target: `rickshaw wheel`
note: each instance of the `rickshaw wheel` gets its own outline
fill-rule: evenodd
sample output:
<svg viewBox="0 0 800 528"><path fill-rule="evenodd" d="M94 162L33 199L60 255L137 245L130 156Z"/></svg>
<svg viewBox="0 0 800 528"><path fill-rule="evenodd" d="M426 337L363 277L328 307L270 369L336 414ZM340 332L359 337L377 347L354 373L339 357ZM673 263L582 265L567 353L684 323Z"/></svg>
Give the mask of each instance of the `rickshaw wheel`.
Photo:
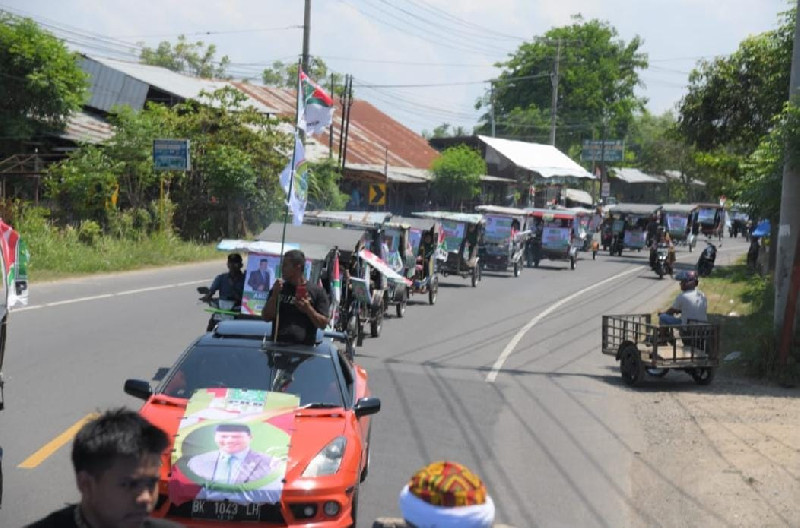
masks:
<svg viewBox="0 0 800 528"><path fill-rule="evenodd" d="M574 270L576 266L576 258L574 257L573 256L570 260L570 269Z"/></svg>
<svg viewBox="0 0 800 528"><path fill-rule="evenodd" d="M702 367L700 368L696 368L691 370L690 374L694 380L698 385L709 385L713 380L715 376L715 369L708 367Z"/></svg>
<svg viewBox="0 0 800 528"><path fill-rule="evenodd" d="M405 299L401 301L396 305L396 314L398 318L402 318L404 316L406 309L406 305L407 303Z"/></svg>
<svg viewBox="0 0 800 528"><path fill-rule="evenodd" d="M382 321L383 319L382 314L376 314L374 318L370 322L370 334L372 338L379 338L382 328Z"/></svg>
<svg viewBox="0 0 800 528"><path fill-rule="evenodd" d="M620 368L623 381L630 386L636 386L641 382L645 375L645 368L641 359L641 355L638 349L635 345L629 344L622 351L620 355Z"/></svg>
<svg viewBox="0 0 800 528"><path fill-rule="evenodd" d="M594 250L592 252L592 259L595 260L596 260L597 252L598 251Z"/></svg>
<svg viewBox="0 0 800 528"><path fill-rule="evenodd" d="M474 267L472 272L471 283L472 287L477 287L479 269L476 265L476 267Z"/></svg>
<svg viewBox="0 0 800 528"><path fill-rule="evenodd" d="M438 291L438 280L434 279L429 285L428 294L429 304L434 305L437 299Z"/></svg>
<svg viewBox="0 0 800 528"><path fill-rule="evenodd" d="M514 277L519 277L521 271L519 263L514 263L513 273Z"/></svg>
<svg viewBox="0 0 800 528"><path fill-rule="evenodd" d="M363 346L364 336L365 338L365 332L364 325L361 321L358 315L356 320L357 330L356 344L359 347Z"/></svg>

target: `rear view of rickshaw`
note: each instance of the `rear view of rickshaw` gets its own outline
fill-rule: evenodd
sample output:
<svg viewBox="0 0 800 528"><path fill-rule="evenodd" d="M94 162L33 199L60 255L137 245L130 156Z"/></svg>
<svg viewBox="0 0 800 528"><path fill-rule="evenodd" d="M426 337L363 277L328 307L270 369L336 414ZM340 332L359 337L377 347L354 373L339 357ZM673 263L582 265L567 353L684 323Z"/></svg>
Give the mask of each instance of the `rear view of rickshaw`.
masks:
<svg viewBox="0 0 800 528"><path fill-rule="evenodd" d="M654 377L663 377L671 370L680 370L691 376L698 385L710 384L719 365L719 325L704 323L695 323L665 327L651 323L651 314L631 314L602 316L602 354L613 356L619 361L622 379L629 386L639 385L647 375Z"/></svg>
<svg viewBox="0 0 800 528"><path fill-rule="evenodd" d="M386 224L388 230L395 225L400 225L408 228L408 239L411 255L416 257L412 272L408 277L412 281L412 285L408 288L409 298L413 295L426 295L430 305L434 305L438 297L438 265L435 257L437 249L443 241L441 226L438 220L430 219L393 217L391 222Z"/></svg>
<svg viewBox="0 0 800 528"><path fill-rule="evenodd" d="M640 251L646 247L647 241L647 226L660 207L660 205L620 203L608 207L608 213L611 221L612 231L612 241L610 247L610 254L622 256L623 249Z"/></svg>
<svg viewBox="0 0 800 528"><path fill-rule="evenodd" d="M749 241L750 227L751 223L748 213L744 211L739 207L736 206L731 208L728 212L730 219L729 236L732 238L736 238L740 234L744 236L746 241Z"/></svg>
<svg viewBox="0 0 800 528"><path fill-rule="evenodd" d="M470 279L474 288L481 279L480 258L478 254L478 249L482 241L484 228L484 220L482 215L478 214L460 213L440 211L413 212L413 216L439 220L442 231L442 242L436 253L440 273L444 276L454 275Z"/></svg>
<svg viewBox="0 0 800 528"><path fill-rule="evenodd" d="M569 261L570 269L574 270L577 264L578 252L583 243L575 234L576 213L566 210L540 209L526 209L532 227L533 237L529 246L528 263L534 267L539 267L540 261L544 259L556 261Z"/></svg>
<svg viewBox="0 0 800 528"><path fill-rule="evenodd" d="M565 210L576 213L576 232L580 242L580 252L592 252L592 259L595 260L601 244L601 239L602 213L593 211L582 207L573 207Z"/></svg>
<svg viewBox="0 0 800 528"><path fill-rule="evenodd" d="M476 210L484 215L485 227L483 242L479 249L481 268L502 271L508 271L509 267L513 268L513 277L519 277L523 266L523 256L525 245L530 235L526 228L527 213L524 209L487 205L476 207Z"/></svg>
<svg viewBox="0 0 800 528"><path fill-rule="evenodd" d="M694 214L694 219L697 224L699 233L708 237L717 237L721 240L723 235L724 225L724 207L718 204L707 203L696 204L696 210Z"/></svg>
<svg viewBox="0 0 800 528"><path fill-rule="evenodd" d="M663 204L661 210L661 225L669 235L672 242L676 245L686 245L691 253L696 242L695 237L691 235L690 224L691 220L698 206L691 204L684 204L674 203L672 204Z"/></svg>

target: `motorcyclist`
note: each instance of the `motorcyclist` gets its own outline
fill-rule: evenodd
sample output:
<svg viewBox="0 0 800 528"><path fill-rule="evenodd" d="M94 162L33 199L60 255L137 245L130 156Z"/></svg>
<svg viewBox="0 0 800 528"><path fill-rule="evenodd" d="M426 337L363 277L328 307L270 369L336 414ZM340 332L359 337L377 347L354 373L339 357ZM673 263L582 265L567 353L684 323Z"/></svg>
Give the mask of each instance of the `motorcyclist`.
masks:
<svg viewBox="0 0 800 528"><path fill-rule="evenodd" d="M210 286L208 293L201 298L202 301L209 302L215 293L219 291L219 299L225 301L233 301L234 305L240 305L242 300L245 276L243 272L243 261L242 256L238 253L230 253L227 258L227 262L228 272L217 275Z"/></svg>
<svg viewBox="0 0 800 528"><path fill-rule="evenodd" d="M667 263L671 267L675 260L675 251L670 236L663 227L658 227L657 234L650 245L650 267L655 270L657 259L658 247L667 247L669 251Z"/></svg>

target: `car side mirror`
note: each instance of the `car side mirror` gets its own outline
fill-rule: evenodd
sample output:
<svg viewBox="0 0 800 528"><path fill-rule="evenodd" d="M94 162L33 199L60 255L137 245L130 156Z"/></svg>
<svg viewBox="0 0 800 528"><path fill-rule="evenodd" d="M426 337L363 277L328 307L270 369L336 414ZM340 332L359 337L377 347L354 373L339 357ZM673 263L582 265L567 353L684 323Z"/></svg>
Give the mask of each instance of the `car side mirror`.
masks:
<svg viewBox="0 0 800 528"><path fill-rule="evenodd" d="M151 387L148 381L137 379L129 379L125 381L124 388L124 392L129 395L143 400L147 400L152 396L153 392Z"/></svg>
<svg viewBox="0 0 800 528"><path fill-rule="evenodd" d="M371 397L361 398L356 402L354 408L355 414L357 418L378 413L381 407L381 403L379 398Z"/></svg>

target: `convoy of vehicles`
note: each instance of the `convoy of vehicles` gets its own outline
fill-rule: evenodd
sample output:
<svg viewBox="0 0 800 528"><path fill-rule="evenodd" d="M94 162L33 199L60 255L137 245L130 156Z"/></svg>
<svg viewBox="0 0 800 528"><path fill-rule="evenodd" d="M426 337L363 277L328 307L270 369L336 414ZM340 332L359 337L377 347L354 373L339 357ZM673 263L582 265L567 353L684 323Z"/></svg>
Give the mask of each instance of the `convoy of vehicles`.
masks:
<svg viewBox="0 0 800 528"><path fill-rule="evenodd" d="M438 268L443 276L455 275L464 278L469 278L472 286L476 287L482 276L481 271L479 249L483 239L485 226L485 219L481 214L459 213L437 211L413 212L416 217L438 220L441 226L443 239L435 257L439 260Z"/></svg>
<svg viewBox="0 0 800 528"><path fill-rule="evenodd" d="M538 267L541 260L546 259L557 261L569 261L571 269L576 269L578 254L584 243L576 235L577 216L575 212L567 210L543 209L526 209L527 213L531 220L533 236L529 245L527 259L529 266Z"/></svg>
<svg viewBox="0 0 800 528"><path fill-rule="evenodd" d="M476 207L476 211L483 213L485 224L483 243L479 248L480 262L483 269L502 271L508 271L510 266L513 270L513 277L519 277L523 267L523 257L526 244L531 234L527 227L528 214L525 210L516 208L484 205Z"/></svg>

